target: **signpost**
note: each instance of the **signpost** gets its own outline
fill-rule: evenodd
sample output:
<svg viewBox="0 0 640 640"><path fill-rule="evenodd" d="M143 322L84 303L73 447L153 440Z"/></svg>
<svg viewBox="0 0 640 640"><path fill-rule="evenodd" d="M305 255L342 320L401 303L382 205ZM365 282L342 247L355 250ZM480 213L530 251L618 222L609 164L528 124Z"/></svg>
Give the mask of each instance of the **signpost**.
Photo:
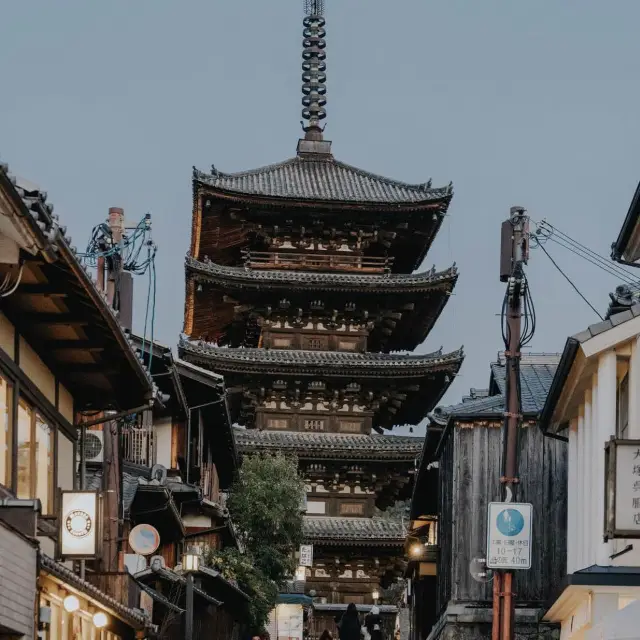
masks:
<svg viewBox="0 0 640 640"><path fill-rule="evenodd" d="M625 440L612 438L605 446L605 539L622 538L640 538L640 440Z"/></svg>
<svg viewBox="0 0 640 640"><path fill-rule="evenodd" d="M487 568L507 570L531 569L532 530L532 505L524 503L505 503L491 502L488 509L487 538Z"/></svg>
<svg viewBox="0 0 640 640"><path fill-rule="evenodd" d="M299 565L303 567L312 567L313 563L313 545L301 545L299 552L300 558Z"/></svg>
<svg viewBox="0 0 640 640"><path fill-rule="evenodd" d="M99 536L98 531L99 520L98 493L91 491L61 491L61 505L59 521L59 546L61 559L91 559L97 557Z"/></svg>

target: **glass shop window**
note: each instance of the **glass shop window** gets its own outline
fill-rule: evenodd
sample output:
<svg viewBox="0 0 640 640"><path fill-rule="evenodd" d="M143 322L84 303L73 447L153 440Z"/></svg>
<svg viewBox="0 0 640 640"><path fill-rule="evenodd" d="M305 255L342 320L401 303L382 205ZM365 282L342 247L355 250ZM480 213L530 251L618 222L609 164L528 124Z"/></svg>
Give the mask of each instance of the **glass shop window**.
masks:
<svg viewBox="0 0 640 640"><path fill-rule="evenodd" d="M18 405L18 418L17 422L18 436L18 453L17 458L18 470L18 485L16 494L18 498L31 499L36 498L41 500L43 514L50 514L53 509L54 478L53 451L53 431L39 412L34 409L21 398Z"/></svg>
<svg viewBox="0 0 640 640"><path fill-rule="evenodd" d="M0 375L0 484L4 485L8 487L11 485L12 441L12 405L13 389L11 384L4 378Z"/></svg>

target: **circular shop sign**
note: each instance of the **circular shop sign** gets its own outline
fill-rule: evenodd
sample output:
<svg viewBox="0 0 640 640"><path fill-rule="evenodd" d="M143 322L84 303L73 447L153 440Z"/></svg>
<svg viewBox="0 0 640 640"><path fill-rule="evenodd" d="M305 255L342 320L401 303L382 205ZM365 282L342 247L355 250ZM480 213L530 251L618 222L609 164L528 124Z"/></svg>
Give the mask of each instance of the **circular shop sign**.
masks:
<svg viewBox="0 0 640 640"><path fill-rule="evenodd" d="M501 534L508 537L512 537L518 535L523 530L525 522L522 514L519 510L508 508L503 510L497 515L496 522L496 526Z"/></svg>
<svg viewBox="0 0 640 640"><path fill-rule="evenodd" d="M153 554L158 548L160 544L160 536L157 530L152 526L148 524L140 524L133 528L129 535L129 544L134 552L143 556Z"/></svg>
<svg viewBox="0 0 640 640"><path fill-rule="evenodd" d="M86 512L82 510L72 510L67 516L65 520L65 525L69 534L75 538L83 538L90 534L93 524L90 515Z"/></svg>

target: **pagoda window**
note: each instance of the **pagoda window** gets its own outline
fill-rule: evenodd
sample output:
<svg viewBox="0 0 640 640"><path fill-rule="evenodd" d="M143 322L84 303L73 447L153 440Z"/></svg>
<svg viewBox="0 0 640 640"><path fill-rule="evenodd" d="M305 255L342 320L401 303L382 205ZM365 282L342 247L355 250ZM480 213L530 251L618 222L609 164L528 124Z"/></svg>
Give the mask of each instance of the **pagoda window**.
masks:
<svg viewBox="0 0 640 640"><path fill-rule="evenodd" d="M326 350L327 346L326 340L322 337L306 337L304 340L304 350Z"/></svg>
<svg viewBox="0 0 640 640"><path fill-rule="evenodd" d="M311 500L307 502L307 514L314 515L322 515L326 514L326 502L317 500Z"/></svg>
<svg viewBox="0 0 640 640"><path fill-rule="evenodd" d="M364 515L364 502L342 502L339 508L339 512L341 516L360 516Z"/></svg>
<svg viewBox="0 0 640 640"><path fill-rule="evenodd" d="M363 421L357 420L340 420L339 422L338 429L340 432L347 433L362 433Z"/></svg>
<svg viewBox="0 0 640 640"><path fill-rule="evenodd" d="M324 431L325 423L325 419L317 419L304 419L303 426L305 431Z"/></svg>
<svg viewBox="0 0 640 640"><path fill-rule="evenodd" d="M274 429L279 430L288 429L291 421L287 418L275 417L271 417L266 419L266 429Z"/></svg>

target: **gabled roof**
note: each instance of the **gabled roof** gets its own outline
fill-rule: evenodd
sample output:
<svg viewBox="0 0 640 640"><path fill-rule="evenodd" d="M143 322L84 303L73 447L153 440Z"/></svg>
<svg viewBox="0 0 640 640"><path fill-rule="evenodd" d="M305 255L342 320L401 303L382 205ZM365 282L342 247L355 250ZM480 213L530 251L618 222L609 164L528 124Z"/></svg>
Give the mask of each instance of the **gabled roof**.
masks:
<svg viewBox="0 0 640 640"><path fill-rule="evenodd" d="M303 520L303 534L306 541L326 545L326 544L364 546L400 546L404 544L406 533L406 528L402 522L375 517L371 518L355 517L325 517L305 516Z"/></svg>
<svg viewBox="0 0 640 640"><path fill-rule="evenodd" d="M640 259L639 233L640 213L640 182L637 187L622 225L616 240L612 245L611 258L618 262L628 262L632 263Z"/></svg>
<svg viewBox="0 0 640 640"><path fill-rule="evenodd" d="M235 429L236 443L240 452L245 453L260 450L296 451L299 458L326 459L355 459L413 460L421 453L423 438L377 435L353 435L334 433L314 433L287 431L261 431L253 429Z"/></svg>
<svg viewBox="0 0 640 640"><path fill-rule="evenodd" d="M587 368L586 360L606 349L631 339L639 333L637 318L640 316L640 304L635 304L624 311L611 315L603 321L590 325L587 329L568 338L554 377L549 393L540 416L540 427L545 431L557 430L560 424L553 424L555 411L563 391L565 383L575 363L577 367L581 367L583 376Z"/></svg>
<svg viewBox="0 0 640 640"><path fill-rule="evenodd" d="M451 418L473 419L474 417L501 416L505 409L504 395L506 384L506 366L503 354L499 354L497 362L491 363L491 387L488 396L471 399L465 399L460 403L453 405L436 408L430 417L438 424L443 425ZM523 414L530 417L536 417L542 410L560 359L560 354L527 354L522 357L520 368L520 377Z"/></svg>
<svg viewBox="0 0 640 640"><path fill-rule="evenodd" d="M95 409L130 408L152 399L156 388L148 372L138 357L118 319L116 311L108 304L105 293L100 291L87 269L80 261L65 228L61 225L45 192L11 174L6 164L0 164L0 187L4 205L0 214L0 227L20 248L25 259L19 272L21 277L14 291L3 299L3 313L19 328L22 335L74 397L76 410Z"/></svg>
<svg viewBox="0 0 640 640"><path fill-rule="evenodd" d="M412 274L363 274L331 272L251 269L221 265L211 262L203 262L187 256L186 261L186 269L191 272L233 287L262 287L267 286L280 289L335 290L357 292L370 291L396 293L400 291L414 292L441 287L452 290L459 275L455 265L441 272L430 271Z"/></svg>
<svg viewBox="0 0 640 640"><path fill-rule="evenodd" d="M441 188L431 188L431 181L420 184L409 184L364 171L339 161L329 154L307 157L295 157L282 162L247 171L235 173L224 173L212 167L210 174L194 170L194 181L230 194L259 196L295 200L331 201L377 204L413 205L450 200L453 191L451 185Z"/></svg>
<svg viewBox="0 0 640 640"><path fill-rule="evenodd" d="M441 350L426 355L415 355L329 351L316 351L252 348L227 348L213 346L207 343L190 341L182 339L178 348L185 358L201 358L212 363L220 371L235 371L247 373L260 372L272 366L281 374L317 375L321 370L337 377L350 377L361 375L386 376L396 374L407 377L418 376L427 371L449 370L456 373L464 358L462 349L444 355Z"/></svg>
<svg viewBox="0 0 640 640"><path fill-rule="evenodd" d="M527 354L523 355L520 366L520 375L522 406L523 414L537 414L542 410L560 359L560 354ZM505 394L506 386L506 362L502 353L498 357L498 362L491 364L491 381L497 385L500 394Z"/></svg>

